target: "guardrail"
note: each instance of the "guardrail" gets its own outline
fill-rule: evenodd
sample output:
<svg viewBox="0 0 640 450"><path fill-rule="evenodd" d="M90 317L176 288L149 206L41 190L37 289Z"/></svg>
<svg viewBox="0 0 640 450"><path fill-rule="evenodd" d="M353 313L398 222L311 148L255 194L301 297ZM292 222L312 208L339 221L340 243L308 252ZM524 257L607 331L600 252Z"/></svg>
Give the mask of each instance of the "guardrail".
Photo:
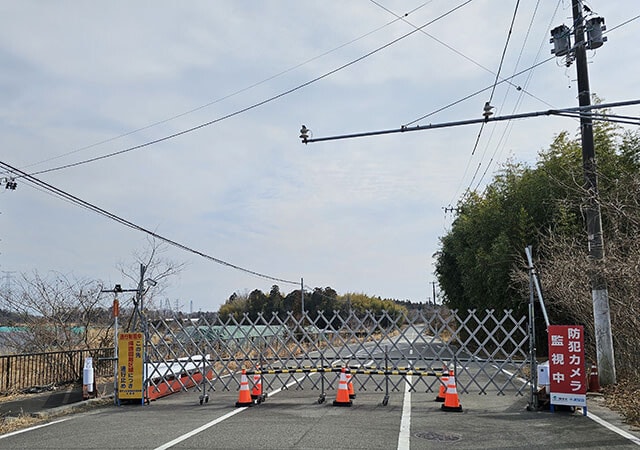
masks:
<svg viewBox="0 0 640 450"><path fill-rule="evenodd" d="M85 357L93 357L93 364L95 376L113 376L113 364L112 359L114 351L113 347L92 349L9 355L0 356L0 393L5 394L29 391L36 391L58 385L83 381L82 380Z"/></svg>

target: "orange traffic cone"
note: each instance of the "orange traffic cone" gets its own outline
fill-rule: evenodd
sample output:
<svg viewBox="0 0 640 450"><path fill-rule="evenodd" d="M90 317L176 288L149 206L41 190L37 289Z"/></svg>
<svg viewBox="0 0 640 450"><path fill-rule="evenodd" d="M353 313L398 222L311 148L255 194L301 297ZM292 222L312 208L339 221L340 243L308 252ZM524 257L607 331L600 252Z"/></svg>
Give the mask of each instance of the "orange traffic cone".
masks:
<svg viewBox="0 0 640 450"><path fill-rule="evenodd" d="M441 381L438 394L434 401L439 402L444 402L445 400L446 391L448 383L449 375L449 369L445 366L443 366L443 370L441 378Z"/></svg>
<svg viewBox="0 0 640 450"><path fill-rule="evenodd" d="M450 371L448 379L448 383L446 392L445 396L445 400L442 406L441 405L441 410L445 411L454 412L462 412L462 407L459 401L456 386L455 375L453 371Z"/></svg>
<svg viewBox="0 0 640 450"><path fill-rule="evenodd" d="M349 396L349 392L347 379L345 371L345 368L342 368L340 375L339 383L337 393L336 399L333 403L334 406L352 406L352 402Z"/></svg>
<svg viewBox="0 0 640 450"><path fill-rule="evenodd" d="M251 398L258 401L258 403L262 402L263 399L262 394L262 389L261 374L257 373L255 373L253 377L253 386L251 392ZM259 371L259 366L258 369Z"/></svg>
<svg viewBox="0 0 640 450"><path fill-rule="evenodd" d="M588 392L600 392L601 388L599 382L599 378L598 369L596 363L594 362L591 367L591 370L588 379Z"/></svg>
<svg viewBox="0 0 640 450"><path fill-rule="evenodd" d="M249 384L245 369L242 370L241 378L239 394L239 398L235 405L237 407L249 406L253 406L253 401L249 389Z"/></svg>
<svg viewBox="0 0 640 450"><path fill-rule="evenodd" d="M356 397L352 381L352 376L350 373L346 373L347 382L348 386L349 398L351 399L355 399Z"/></svg>

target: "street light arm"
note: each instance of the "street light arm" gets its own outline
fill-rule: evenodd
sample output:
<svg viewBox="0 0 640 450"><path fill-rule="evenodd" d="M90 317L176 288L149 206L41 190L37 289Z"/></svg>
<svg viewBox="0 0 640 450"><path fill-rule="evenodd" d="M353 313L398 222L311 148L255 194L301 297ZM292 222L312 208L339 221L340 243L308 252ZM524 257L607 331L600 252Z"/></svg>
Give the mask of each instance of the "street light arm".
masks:
<svg viewBox="0 0 640 450"><path fill-rule="evenodd" d="M375 136L416 131L422 131L432 129L445 128L491 122L498 122L533 117L556 115L565 115L568 113L577 113L597 109L601 109L628 106L640 104L640 99L632 100L602 104L579 107L574 107L559 109L554 109L509 115L465 120L424 125L410 126L403 126L399 128L355 133L314 138L304 134L300 136L304 144L327 141L350 139L354 138Z"/></svg>

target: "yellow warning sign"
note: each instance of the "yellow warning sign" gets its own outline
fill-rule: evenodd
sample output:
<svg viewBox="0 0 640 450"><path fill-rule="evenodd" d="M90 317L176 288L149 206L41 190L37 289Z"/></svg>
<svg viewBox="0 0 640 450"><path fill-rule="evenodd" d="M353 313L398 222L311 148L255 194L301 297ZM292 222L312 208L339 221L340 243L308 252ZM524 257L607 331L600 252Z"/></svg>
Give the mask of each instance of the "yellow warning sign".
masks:
<svg viewBox="0 0 640 450"><path fill-rule="evenodd" d="M132 333L118 333L118 399L143 399L143 363L144 337L143 333L137 332Z"/></svg>

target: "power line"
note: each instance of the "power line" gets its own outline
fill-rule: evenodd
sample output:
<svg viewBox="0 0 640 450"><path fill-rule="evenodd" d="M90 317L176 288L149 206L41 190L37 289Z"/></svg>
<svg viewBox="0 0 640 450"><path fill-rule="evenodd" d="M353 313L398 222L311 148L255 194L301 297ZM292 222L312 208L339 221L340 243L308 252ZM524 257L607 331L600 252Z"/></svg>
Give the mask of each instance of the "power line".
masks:
<svg viewBox="0 0 640 450"><path fill-rule="evenodd" d="M288 284L298 284L298 282L275 277L268 275L239 266L217 258L168 238L134 223L84 200L81 199L65 191L43 181L4 162L0 161L0 166L18 175L25 181L41 188L64 200L68 201L76 205L94 212L125 226L135 230L140 231L177 248L202 257L221 265L252 275L269 280L276 281Z"/></svg>
<svg viewBox="0 0 640 450"><path fill-rule="evenodd" d="M367 58L395 44L416 33L422 29L442 19L468 4L474 0L466 0L466 1L435 18L429 21L420 27L405 34L355 59L306 82L254 104L210 121L173 134L138 145L104 155L44 170L33 172L32 175L37 175L74 167L101 160L143 148L175 138L195 131L236 116L272 102L330 76Z"/></svg>
<svg viewBox="0 0 640 450"><path fill-rule="evenodd" d="M418 118L404 124L403 126L407 128L416 123L454 106L478 95L486 91L490 90L493 86L491 85L467 95L458 100L448 104ZM534 69L546 63L555 59L553 56L547 59L533 65L497 83L498 85L507 82L512 79L516 78L518 76Z"/></svg>
<svg viewBox="0 0 640 450"><path fill-rule="evenodd" d="M495 155L500 155L504 148L513 128L513 124L511 121L504 129L498 143L495 148L483 172L474 189L477 190L487 174L497 156ZM558 0L554 11L538 48L534 61L537 61L548 39L546 32L554 21L562 0ZM514 71L517 70L524 51L526 42L531 32L532 26L540 4L540 0L536 2L535 9L516 63ZM523 97L521 93L512 110L512 114L516 113L522 103ZM531 81L534 72L530 70L523 86L527 87ZM467 189L472 188L470 183ZM506 93L505 100L506 102Z"/></svg>
<svg viewBox="0 0 640 450"><path fill-rule="evenodd" d="M448 104L433 111L404 124L403 127L408 127L416 123L454 106L478 95L492 88L492 86L487 87L474 92L458 100ZM512 79L524 73L529 72L538 67L546 63L555 59L556 57L552 56L531 66L497 83L499 85ZM607 34L614 30L626 25L631 22L640 18L640 14L612 28L604 33Z"/></svg>
<svg viewBox="0 0 640 450"><path fill-rule="evenodd" d="M485 113L490 114L490 110L486 109L488 107L490 107L500 76L506 54L512 33L520 2L520 0L517 0L508 32L505 44L503 48L499 65L495 76L495 80L490 93L489 99L486 104L485 109ZM482 122L479 130L471 153L472 158L477 149L486 123L486 122ZM476 168L470 184L472 184L478 173L481 165L481 161Z"/></svg>
<svg viewBox="0 0 640 450"><path fill-rule="evenodd" d="M67 156L120 139L174 120L206 108L213 105L248 91L308 64L330 54L367 37L401 20L400 17L340 45L313 57L246 87L235 91L205 104L170 117L113 137L88 145L79 148L66 153L33 163L22 167L22 169L28 168ZM430 0L404 14L407 16L420 9L434 0ZM38 174L43 172L35 172L32 174Z"/></svg>
<svg viewBox="0 0 640 450"><path fill-rule="evenodd" d="M495 91L504 62L509 43L512 35L514 24L516 19L520 1L517 0L510 25L506 40L501 57L493 87L491 91L490 97L486 105L490 106L494 97ZM473 157L478 147L486 122L483 122L481 125L475 141L473 149L470 157ZM477 166L466 190L468 191L478 175L484 159L484 155L487 147L485 147L485 151ZM487 144L487 146L493 134L492 130L491 136ZM487 110L485 113L491 112ZM466 170L464 176L466 176Z"/></svg>
<svg viewBox="0 0 640 450"><path fill-rule="evenodd" d="M443 41L424 30L420 32L425 35L478 67L493 75L497 75L495 72ZM522 93L521 94L526 94L546 105L550 107L554 106L531 93L527 91L523 87L511 82L510 79L501 79ZM407 14L403 16L399 15L386 7L375 0L369 0L374 4L394 16L398 19L415 28L418 27L414 24L405 18Z"/></svg>
<svg viewBox="0 0 640 450"><path fill-rule="evenodd" d="M502 53L501 58L496 76L493 87L491 92L489 101L491 101L495 92L496 86L497 86L504 61L510 40L513 31L513 27L516 19L520 1L521 0L517 0L507 37Z"/></svg>
<svg viewBox="0 0 640 450"><path fill-rule="evenodd" d="M608 114L600 114L599 118L594 120L633 125L638 125L636 118L619 116ZM474 189L477 190L487 174L496 155L498 148L497 146L496 149ZM558 0L557 4L547 29L551 29L562 0ZM610 32L639 18L639 15L605 31L605 34ZM548 39L548 35L545 35L541 42L536 59L541 52ZM579 120L579 115L576 116L569 113L565 114L557 114L566 117L572 117ZM533 72L529 72L529 76L524 86L529 85L530 77ZM513 113L517 110L514 106ZM472 187L470 182L469 189ZM598 114L600 113L590 113L593 114Z"/></svg>
<svg viewBox="0 0 640 450"><path fill-rule="evenodd" d="M608 29L605 33L605 34L609 33L614 30L628 24L629 23L640 18L640 15L636 15L636 16L631 18L626 21L623 22L612 28Z"/></svg>

